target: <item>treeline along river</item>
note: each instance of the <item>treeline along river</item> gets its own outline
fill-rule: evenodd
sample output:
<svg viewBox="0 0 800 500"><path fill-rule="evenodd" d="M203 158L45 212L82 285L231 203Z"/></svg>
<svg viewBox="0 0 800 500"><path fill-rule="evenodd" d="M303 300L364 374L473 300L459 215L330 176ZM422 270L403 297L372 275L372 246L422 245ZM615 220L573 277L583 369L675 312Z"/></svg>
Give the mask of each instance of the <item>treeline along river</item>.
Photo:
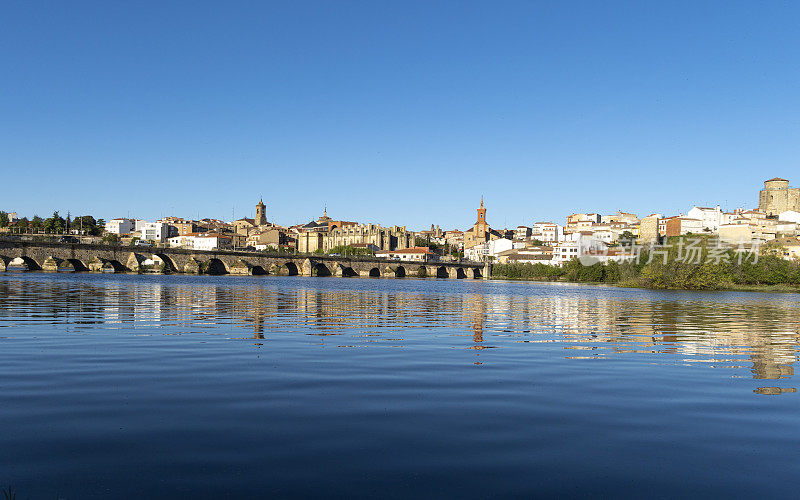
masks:
<svg viewBox="0 0 800 500"><path fill-rule="evenodd" d="M795 294L659 291L565 284L471 280L330 278L4 273L0 283L0 486L11 486L21 498L191 498L287 496L426 497L545 496L792 496L797 490L800 421L795 369L800 331L800 302Z"/></svg>
<svg viewBox="0 0 800 500"><path fill-rule="evenodd" d="M767 247L767 251L772 250L772 254L760 255L751 251L740 253L733 249L719 249L709 245L709 238L697 238L703 245L695 248L693 254L689 255L690 251L681 248L687 238L668 238L667 245L657 250L658 254L646 248L634 255L629 248L624 251L636 256L620 262L612 261L601 263L575 259L560 266L538 263L505 263L492 265L492 277L503 279L511 279L615 284L624 286L654 289L704 290L729 290L734 289L800 291L800 261L782 259L779 246Z"/></svg>

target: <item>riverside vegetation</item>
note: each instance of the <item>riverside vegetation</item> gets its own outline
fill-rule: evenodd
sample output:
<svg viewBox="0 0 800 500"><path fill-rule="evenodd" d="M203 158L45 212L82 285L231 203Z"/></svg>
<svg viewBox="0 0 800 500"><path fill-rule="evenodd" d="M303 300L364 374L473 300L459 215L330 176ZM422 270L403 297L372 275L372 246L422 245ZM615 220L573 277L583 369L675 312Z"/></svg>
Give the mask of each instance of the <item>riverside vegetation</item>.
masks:
<svg viewBox="0 0 800 500"><path fill-rule="evenodd" d="M616 284L622 286L658 289L709 290L732 290L743 289L800 291L800 263L783 259L775 254L775 249L765 248L765 255L755 255L748 253L738 253L733 249L722 250L714 248L713 240L702 237L692 251L691 257L687 256L688 238L676 237L667 240L657 253L653 252L652 259L649 250L643 247L639 258L621 262L596 263L592 265L583 265L578 259L574 259L562 267L540 264L520 263L494 264L491 277L508 279Z"/></svg>

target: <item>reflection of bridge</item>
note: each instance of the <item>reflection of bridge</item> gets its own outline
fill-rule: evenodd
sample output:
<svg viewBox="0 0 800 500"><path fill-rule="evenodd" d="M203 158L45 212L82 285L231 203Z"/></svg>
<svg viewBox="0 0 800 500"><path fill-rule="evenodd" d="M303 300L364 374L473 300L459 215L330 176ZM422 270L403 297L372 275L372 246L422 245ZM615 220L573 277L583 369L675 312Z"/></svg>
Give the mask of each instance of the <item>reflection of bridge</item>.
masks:
<svg viewBox="0 0 800 500"><path fill-rule="evenodd" d="M0 240L0 272L15 267L30 270L61 271L131 272L252 275L265 274L314 276L417 277L462 278L479 278L490 275L482 263L447 262L411 262L381 259L374 257L339 257L311 254L285 254L222 250L202 251L172 248L154 248L139 246L121 246Z"/></svg>

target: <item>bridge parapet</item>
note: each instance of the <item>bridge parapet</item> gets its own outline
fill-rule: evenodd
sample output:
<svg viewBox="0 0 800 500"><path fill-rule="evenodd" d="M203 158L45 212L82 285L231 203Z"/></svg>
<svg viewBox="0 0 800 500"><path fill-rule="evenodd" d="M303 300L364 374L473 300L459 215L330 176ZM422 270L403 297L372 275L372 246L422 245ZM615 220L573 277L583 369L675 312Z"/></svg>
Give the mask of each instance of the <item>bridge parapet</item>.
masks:
<svg viewBox="0 0 800 500"><path fill-rule="evenodd" d="M32 242L0 239L0 271L5 271L13 259L22 259L28 269L65 270L104 272L141 272L207 274L263 274L316 276L413 277L479 278L483 276L484 264L468 262L412 262L366 256L350 256L346 257L312 254L289 254L224 250L201 251L175 248L155 248L139 246L123 246L45 242Z"/></svg>

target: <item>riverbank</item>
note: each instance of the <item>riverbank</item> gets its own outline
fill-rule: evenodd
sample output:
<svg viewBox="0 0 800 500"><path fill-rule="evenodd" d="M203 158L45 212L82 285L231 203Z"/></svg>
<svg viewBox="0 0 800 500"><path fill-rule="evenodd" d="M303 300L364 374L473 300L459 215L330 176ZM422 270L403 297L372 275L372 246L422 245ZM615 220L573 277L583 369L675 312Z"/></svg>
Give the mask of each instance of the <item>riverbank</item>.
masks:
<svg viewBox="0 0 800 500"><path fill-rule="evenodd" d="M749 256L738 260L734 254L725 254L723 259L712 261L703 258L697 263L674 258L649 261L646 255L638 261L598 263L588 266L575 259L561 267L542 264L494 264L491 278L528 281L546 281L572 283L601 284L616 286L657 290L702 290L785 292L800 293L800 263L786 260L773 255L763 256Z"/></svg>
<svg viewBox="0 0 800 500"><path fill-rule="evenodd" d="M621 288L644 289L652 290L701 291L740 291L755 292L778 293L800 293L800 286L796 286L783 284L769 285L741 285L733 284L729 286L710 289L684 288L656 288L644 286L635 282L623 282L611 283L599 281L571 281L564 279L528 278L512 278L493 275L491 279L506 281L542 283L553 283L610 286Z"/></svg>

